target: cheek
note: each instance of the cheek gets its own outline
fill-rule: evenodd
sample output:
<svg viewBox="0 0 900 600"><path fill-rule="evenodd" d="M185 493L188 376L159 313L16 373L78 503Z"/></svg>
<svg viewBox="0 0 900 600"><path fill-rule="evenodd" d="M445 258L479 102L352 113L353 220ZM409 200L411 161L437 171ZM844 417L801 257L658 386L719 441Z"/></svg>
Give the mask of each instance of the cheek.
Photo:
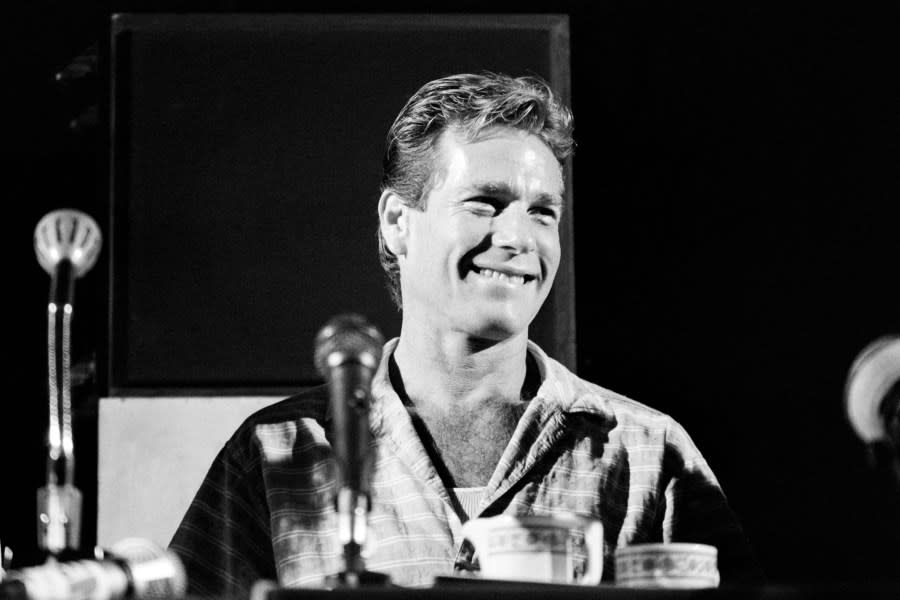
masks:
<svg viewBox="0 0 900 600"><path fill-rule="evenodd" d="M560 261L561 251L561 247L558 230L554 229L555 230L543 232L537 236L538 245L542 255L550 266L555 270Z"/></svg>
<svg viewBox="0 0 900 600"><path fill-rule="evenodd" d="M472 226L468 226L456 219L451 219L446 222L440 223L429 222L417 229L415 242L418 253L418 261L421 268L433 277L441 277L449 269L455 272L458 264L465 252L475 246L479 235Z"/></svg>
<svg viewBox="0 0 900 600"><path fill-rule="evenodd" d="M434 232L435 240L439 238L446 247L448 252L459 258L466 253L479 246L490 237L490 224L488 219L461 216L453 219L440 232Z"/></svg>

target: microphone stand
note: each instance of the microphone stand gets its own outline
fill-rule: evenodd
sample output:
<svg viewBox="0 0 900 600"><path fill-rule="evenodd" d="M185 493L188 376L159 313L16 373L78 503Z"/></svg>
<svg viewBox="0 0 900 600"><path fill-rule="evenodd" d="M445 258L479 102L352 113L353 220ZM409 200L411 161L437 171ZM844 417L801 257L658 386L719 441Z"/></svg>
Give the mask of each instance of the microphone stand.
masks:
<svg viewBox="0 0 900 600"><path fill-rule="evenodd" d="M337 495L338 533L343 545L343 569L336 574L327 576L325 584L329 588L354 588L376 586L386 586L391 583L387 574L366 570L362 549L366 538L368 526L367 520L370 506L368 495L354 490L349 486L342 486Z"/></svg>
<svg viewBox="0 0 900 600"><path fill-rule="evenodd" d="M73 312L74 282L95 264L101 245L101 235L96 222L89 216L76 210L58 210L44 215L34 231L34 246L39 263L51 276L50 293L47 316L48 380L48 453L46 469L46 485L37 491L38 532L38 546L55 558L65 551L78 551L80 543L82 495L74 483L75 465L71 397L71 323Z"/></svg>
<svg viewBox="0 0 900 600"><path fill-rule="evenodd" d="M38 509L38 531L39 547L56 556L66 549L78 550L80 543L80 531L82 496L74 484L74 471L75 465L71 401L71 355L70 351L72 307L74 284L71 261L64 259L58 263L55 275L52 279L47 318L48 344L48 381L49 403L48 455L46 469L46 485L38 490L37 497ZM62 484L58 483L62 472Z"/></svg>

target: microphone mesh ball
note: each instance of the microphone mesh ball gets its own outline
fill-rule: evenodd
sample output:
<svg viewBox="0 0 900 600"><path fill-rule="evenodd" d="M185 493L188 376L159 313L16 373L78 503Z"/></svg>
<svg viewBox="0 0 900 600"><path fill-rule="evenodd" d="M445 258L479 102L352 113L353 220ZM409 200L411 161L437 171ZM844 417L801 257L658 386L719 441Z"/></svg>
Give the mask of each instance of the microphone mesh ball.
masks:
<svg viewBox="0 0 900 600"><path fill-rule="evenodd" d="M339 315L329 320L316 335L314 359L317 370L328 380L331 367L350 362L361 363L374 370L380 362L384 338L377 328L361 315L353 313Z"/></svg>
<svg viewBox="0 0 900 600"><path fill-rule="evenodd" d="M72 264L74 276L81 277L93 267L97 260L102 244L102 236L99 227L94 219L81 211L70 209L60 209L49 213L40 220L34 232L34 246L38 261L44 270L53 275L58 264L65 259Z"/></svg>

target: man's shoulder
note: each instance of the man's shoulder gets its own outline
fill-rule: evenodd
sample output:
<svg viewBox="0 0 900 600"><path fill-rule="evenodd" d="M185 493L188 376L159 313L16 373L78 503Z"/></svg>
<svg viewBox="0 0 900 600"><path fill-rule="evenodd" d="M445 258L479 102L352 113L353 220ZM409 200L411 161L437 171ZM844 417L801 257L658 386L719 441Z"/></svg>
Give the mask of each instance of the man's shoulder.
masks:
<svg viewBox="0 0 900 600"><path fill-rule="evenodd" d="M329 393L326 385L311 388L264 407L249 415L234 432L226 444L226 451L245 457L248 451L254 454L260 449L264 454L281 449L287 452L301 439L324 439L329 417Z"/></svg>
<svg viewBox="0 0 900 600"><path fill-rule="evenodd" d="M574 387L578 390L575 400L571 406L570 412L590 413L604 417L608 430L614 433L622 443L640 445L650 443L666 447L688 455L700 454L690 436L681 423L672 416L651 406L609 389L576 376L572 375L579 382Z"/></svg>
<svg viewBox="0 0 900 600"><path fill-rule="evenodd" d="M274 424L286 422L294 422L304 419L312 419L317 421L324 422L328 415L329 399L329 392L326 384L310 388L260 409L253 413L245 419L242 427L254 428L259 425Z"/></svg>
<svg viewBox="0 0 900 600"><path fill-rule="evenodd" d="M577 378L576 395L567 412L569 427L574 431L579 431L588 437L602 436L614 447L630 448L629 456L635 461L645 461L645 466L654 465L667 453L680 456L680 464L694 463L702 458L686 429L669 414L617 392L581 378Z"/></svg>
<svg viewBox="0 0 900 600"><path fill-rule="evenodd" d="M579 384L578 388L580 392L574 405L575 407L588 406L602 406L619 418L623 418L627 420L654 422L671 421L673 417L651 406L608 388L578 377Z"/></svg>
<svg viewBox="0 0 900 600"><path fill-rule="evenodd" d="M562 364L544 355L549 394L555 396L557 405L568 415L570 425L583 427L585 431L601 431L613 436L623 444L670 446L693 452L693 443L684 427L671 415L623 394L578 376Z"/></svg>
<svg viewBox="0 0 900 600"><path fill-rule="evenodd" d="M623 394L578 376L559 362L544 355L548 378L555 393L567 412L574 413L582 412L589 413L623 422L658 423L667 423L673 421L669 415L663 412Z"/></svg>

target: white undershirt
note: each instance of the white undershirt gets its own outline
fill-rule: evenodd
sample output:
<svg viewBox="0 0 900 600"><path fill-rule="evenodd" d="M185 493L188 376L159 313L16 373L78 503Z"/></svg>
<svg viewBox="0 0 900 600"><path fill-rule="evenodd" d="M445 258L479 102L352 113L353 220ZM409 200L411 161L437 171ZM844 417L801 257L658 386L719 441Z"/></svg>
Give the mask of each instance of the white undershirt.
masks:
<svg viewBox="0 0 900 600"><path fill-rule="evenodd" d="M451 488L455 495L460 506L466 517L470 518L478 513L480 505L484 495L485 487L467 487Z"/></svg>

